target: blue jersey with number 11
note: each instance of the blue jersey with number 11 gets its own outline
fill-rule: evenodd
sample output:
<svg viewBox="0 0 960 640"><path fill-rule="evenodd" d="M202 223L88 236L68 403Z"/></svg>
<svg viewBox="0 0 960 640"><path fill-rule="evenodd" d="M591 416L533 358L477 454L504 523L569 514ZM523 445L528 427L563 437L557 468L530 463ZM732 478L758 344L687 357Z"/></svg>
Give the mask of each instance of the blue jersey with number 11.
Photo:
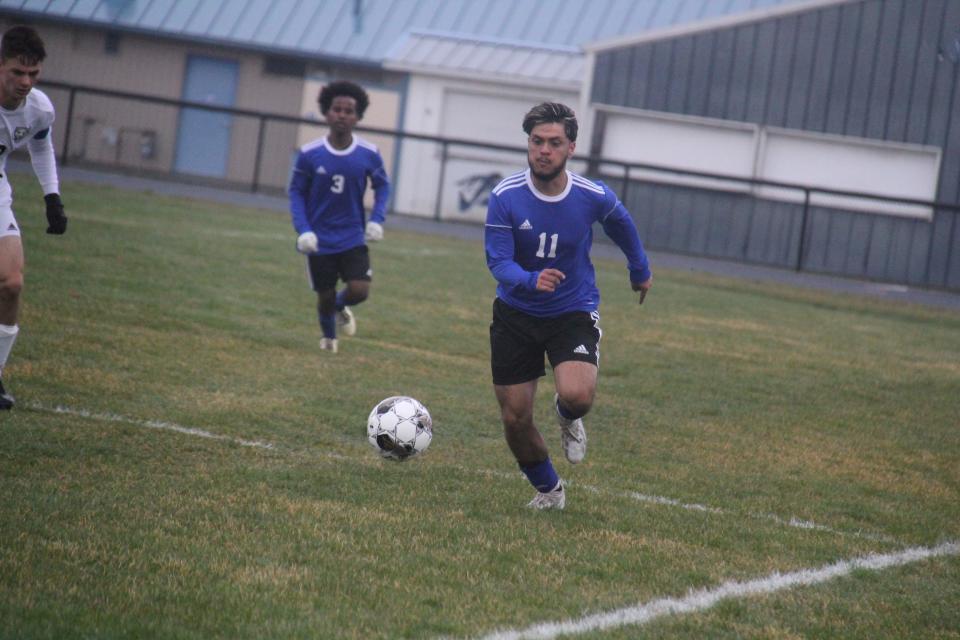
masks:
<svg viewBox="0 0 960 640"><path fill-rule="evenodd" d="M590 257L594 222L601 223L606 234L616 242L627 258L631 282L645 282L650 276L649 263L632 218L614 194L603 183L591 181L568 171L566 189L557 196L546 196L535 189L528 170L506 178L493 189L489 200L485 231L485 244L487 264L498 283L497 296L511 306L531 315L549 317L572 311L595 311L601 302ZM545 268L555 268L566 275L554 292L536 291L538 274Z"/></svg>

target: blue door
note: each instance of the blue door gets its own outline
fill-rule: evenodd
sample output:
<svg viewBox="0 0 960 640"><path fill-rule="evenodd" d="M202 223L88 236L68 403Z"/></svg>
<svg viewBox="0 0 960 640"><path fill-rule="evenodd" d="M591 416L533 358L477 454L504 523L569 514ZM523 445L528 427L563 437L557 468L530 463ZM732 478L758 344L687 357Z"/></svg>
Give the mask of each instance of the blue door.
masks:
<svg viewBox="0 0 960 640"><path fill-rule="evenodd" d="M212 177L226 177L229 157L232 118L230 114L196 109L186 108L181 111L174 168L179 172ZM183 99L212 105L229 107L234 106L239 64L232 61L191 55L188 59L183 94Z"/></svg>

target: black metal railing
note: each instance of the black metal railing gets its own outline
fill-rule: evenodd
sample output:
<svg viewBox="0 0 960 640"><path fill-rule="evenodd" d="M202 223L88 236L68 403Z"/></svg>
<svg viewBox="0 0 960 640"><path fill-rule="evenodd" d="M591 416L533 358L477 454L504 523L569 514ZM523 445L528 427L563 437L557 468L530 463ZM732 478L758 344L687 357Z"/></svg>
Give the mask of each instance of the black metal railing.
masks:
<svg viewBox="0 0 960 640"><path fill-rule="evenodd" d="M609 182L633 214L648 247L663 250L926 287L960 290L960 252L954 249L960 240L960 205L819 187L811 185L697 171L597 157L576 159L586 175ZM181 113L192 110L222 114L247 124L235 127L230 173L214 181L254 191L283 189L300 127L323 127L323 123L314 119L47 81L42 86L47 93L66 92L66 116L62 131L57 131L62 165L75 162L186 178L176 168L174 142ZM393 171L402 177L403 145L416 142L436 145L433 164L437 177L432 204L407 212L442 218L457 217L442 210L449 163L467 150L509 155L512 163L525 158L526 148L364 126L357 130L393 143ZM114 153L97 155L90 152L89 129L98 125L111 132ZM140 132L140 155L131 161L124 156L125 134ZM909 215L890 215L891 206L913 210ZM151 123L162 120L170 126L160 132L151 128ZM83 109L78 106L83 98L94 101ZM148 147L151 140L165 152ZM141 105L139 114L129 103Z"/></svg>

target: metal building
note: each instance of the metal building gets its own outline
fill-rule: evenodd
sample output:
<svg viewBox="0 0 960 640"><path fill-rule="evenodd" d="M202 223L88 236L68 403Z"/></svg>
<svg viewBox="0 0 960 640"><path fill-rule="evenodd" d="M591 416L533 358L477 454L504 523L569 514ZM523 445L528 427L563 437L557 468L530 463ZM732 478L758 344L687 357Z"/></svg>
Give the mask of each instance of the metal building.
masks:
<svg viewBox="0 0 960 640"><path fill-rule="evenodd" d="M630 204L650 245L667 249L923 286L960 288L960 221L955 208L922 206L910 200L960 205L960 3L955 0L827 0L812 5L780 6L742 18L728 17L588 46L594 152L605 157L739 177L819 186L824 192L808 194L742 182L713 182L688 174L646 174L654 183L632 182L644 172L631 175ZM905 199L897 202L843 196L829 191L856 192Z"/></svg>
<svg viewBox="0 0 960 640"><path fill-rule="evenodd" d="M419 94L421 86L435 92L439 76L425 66L430 60L413 58L404 45L433 34L456 48L449 60L466 60L477 52L469 41L520 42L527 48L579 48L585 43L801 0L406 0L0 0L0 26L27 21L38 25L51 52L43 74L45 80L299 117L315 117L318 88L332 78L350 78L361 82L372 93L372 104L363 125L387 129L413 128L422 133L480 138L476 128L423 118L423 111L413 112L406 106L439 99L433 110L439 115L453 112L444 102L449 92ZM263 161L255 163L258 119L171 108L160 109L135 101L119 103L87 96L77 104L69 150L80 161L246 182L256 173L261 184L279 187L285 183L293 150L306 139L323 135L323 127L298 127L269 124L263 132L267 147ZM495 74L486 76L462 74L453 80L473 82L472 91L495 98L504 91L517 95L518 84ZM389 137L375 139L389 165L399 155ZM58 148L64 148L63 125L54 128ZM520 94L523 102L544 95L538 90ZM60 105L67 103L65 92L50 96ZM431 82L408 82L415 73Z"/></svg>

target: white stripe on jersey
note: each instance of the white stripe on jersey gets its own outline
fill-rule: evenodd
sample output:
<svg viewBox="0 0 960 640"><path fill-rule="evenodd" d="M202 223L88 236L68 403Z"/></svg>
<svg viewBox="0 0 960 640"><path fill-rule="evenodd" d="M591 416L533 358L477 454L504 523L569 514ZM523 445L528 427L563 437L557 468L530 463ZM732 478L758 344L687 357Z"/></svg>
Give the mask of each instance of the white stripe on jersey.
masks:
<svg viewBox="0 0 960 640"><path fill-rule="evenodd" d="M615 211L620 204L620 200L616 200L615 205L607 213L602 216L601 221L605 221L606 218Z"/></svg>
<svg viewBox="0 0 960 640"><path fill-rule="evenodd" d="M378 147L371 142L359 136L354 135L357 145L365 148L372 151L379 153Z"/></svg>
<svg viewBox="0 0 960 640"><path fill-rule="evenodd" d="M486 223L485 226L488 227L512 229L512 226L508 225L501 225Z"/></svg>
<svg viewBox="0 0 960 640"><path fill-rule="evenodd" d="M320 138L307 143L301 147L300 152L307 152L323 145L326 138Z"/></svg>
<svg viewBox="0 0 960 640"><path fill-rule="evenodd" d="M494 194L498 195L505 190L522 186L526 183L525 176L525 171L508 177L502 180L492 191Z"/></svg>
<svg viewBox="0 0 960 640"><path fill-rule="evenodd" d="M604 193L603 187L577 174L571 173L572 180L575 186L579 186L589 190L600 194Z"/></svg>

